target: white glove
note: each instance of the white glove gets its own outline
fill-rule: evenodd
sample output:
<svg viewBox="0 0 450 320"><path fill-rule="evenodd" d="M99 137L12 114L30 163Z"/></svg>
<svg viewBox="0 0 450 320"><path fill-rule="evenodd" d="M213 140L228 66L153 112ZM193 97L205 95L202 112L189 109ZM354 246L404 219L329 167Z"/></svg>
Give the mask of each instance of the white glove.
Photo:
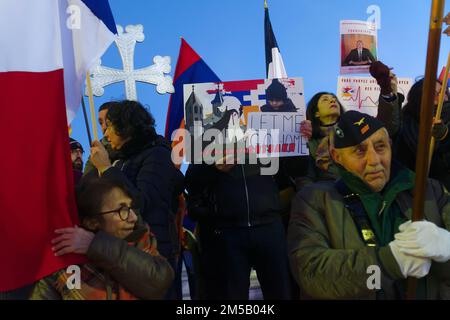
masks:
<svg viewBox="0 0 450 320"><path fill-rule="evenodd" d="M426 257L438 262L445 262L450 260L450 232L445 229L437 227L435 224L427 221L418 221L414 222L408 222L403 224L398 228L401 232L396 234L395 238L402 253L418 257Z"/></svg>
<svg viewBox="0 0 450 320"><path fill-rule="evenodd" d="M407 255L401 252L400 248L397 244L398 240L395 240L389 243L390 248L397 262L404 277L405 278L409 276L417 278L422 278L428 274L431 266L431 261L429 258L425 258Z"/></svg>

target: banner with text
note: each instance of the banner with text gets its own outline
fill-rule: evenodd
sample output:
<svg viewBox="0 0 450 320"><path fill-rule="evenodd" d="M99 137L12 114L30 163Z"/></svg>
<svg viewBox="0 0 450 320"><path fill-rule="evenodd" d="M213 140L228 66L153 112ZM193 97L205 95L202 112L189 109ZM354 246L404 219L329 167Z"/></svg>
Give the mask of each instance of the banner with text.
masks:
<svg viewBox="0 0 450 320"><path fill-rule="evenodd" d="M375 79L371 77L350 77L340 76L338 78L337 93L339 100L346 110L356 110L373 116L377 116L377 109L380 96L380 88ZM398 78L398 92L405 96L405 100L404 105L406 102L406 97L413 83L412 78Z"/></svg>

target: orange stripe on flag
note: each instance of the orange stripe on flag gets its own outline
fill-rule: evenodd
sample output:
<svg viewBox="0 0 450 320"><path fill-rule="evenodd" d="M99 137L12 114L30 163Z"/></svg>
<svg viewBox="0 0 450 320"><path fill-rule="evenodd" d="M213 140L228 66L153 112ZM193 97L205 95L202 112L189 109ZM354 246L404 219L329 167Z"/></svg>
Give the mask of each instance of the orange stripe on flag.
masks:
<svg viewBox="0 0 450 320"><path fill-rule="evenodd" d="M177 130L176 134L172 142L172 149L173 149L180 143L184 143L186 140L186 132L185 130ZM184 148L181 148L181 150L177 156L176 154L177 159L179 156L180 161L174 165L179 169L180 169L181 165L181 160L184 156ZM180 127L179 129L185 129L185 122L184 118L181 122Z"/></svg>

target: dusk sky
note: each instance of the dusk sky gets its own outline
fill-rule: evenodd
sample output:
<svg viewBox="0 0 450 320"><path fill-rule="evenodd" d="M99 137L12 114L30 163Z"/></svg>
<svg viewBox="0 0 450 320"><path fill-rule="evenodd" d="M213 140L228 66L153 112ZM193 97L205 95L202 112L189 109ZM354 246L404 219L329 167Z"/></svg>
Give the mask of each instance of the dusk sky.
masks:
<svg viewBox="0 0 450 320"><path fill-rule="evenodd" d="M424 75L431 0L412 1L408 0L271 0L268 4L272 24L288 75L292 77L303 77L306 102L318 91L336 92L340 58L339 20L367 20L373 13L367 13L368 6L375 5L380 8L380 28L378 32L378 59L392 67L398 76L415 78ZM182 36L223 81L258 79L265 78L264 23L264 0L195 0L191 1L171 0L109 0L117 24L124 26L131 24L143 24L145 41L136 45L135 56L135 68L151 65L154 55L171 56L173 77ZM163 134L170 95L159 95L154 85L138 83L137 90L139 101L147 107L156 119L158 133ZM85 159L88 155L88 141L81 108L72 124L72 137L80 141L86 150ZM103 97L95 97L95 109L107 100L125 99L124 83L108 86ZM117 47L113 44L102 58L102 65L122 69L122 64ZM450 40L444 34L441 41L439 70L444 66L450 47ZM446 4L445 14L450 10L450 3Z"/></svg>

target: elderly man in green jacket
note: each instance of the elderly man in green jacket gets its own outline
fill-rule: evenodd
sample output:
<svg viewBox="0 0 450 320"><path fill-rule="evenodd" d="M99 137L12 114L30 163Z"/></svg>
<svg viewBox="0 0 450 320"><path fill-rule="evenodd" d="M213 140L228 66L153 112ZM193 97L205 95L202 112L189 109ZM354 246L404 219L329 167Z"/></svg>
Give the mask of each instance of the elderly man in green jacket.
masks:
<svg viewBox="0 0 450 320"><path fill-rule="evenodd" d="M288 240L291 268L300 287L302 296L317 299L404 299L407 277L418 278L417 299L450 299L450 200L450 195L440 183L431 179L427 182L424 221L411 222L414 182L414 173L392 161L391 145L388 133L383 124L371 116L354 111L348 111L341 118L335 129L331 154L339 169L340 177L336 182L320 182L306 187L298 193L293 201L288 233Z"/></svg>

